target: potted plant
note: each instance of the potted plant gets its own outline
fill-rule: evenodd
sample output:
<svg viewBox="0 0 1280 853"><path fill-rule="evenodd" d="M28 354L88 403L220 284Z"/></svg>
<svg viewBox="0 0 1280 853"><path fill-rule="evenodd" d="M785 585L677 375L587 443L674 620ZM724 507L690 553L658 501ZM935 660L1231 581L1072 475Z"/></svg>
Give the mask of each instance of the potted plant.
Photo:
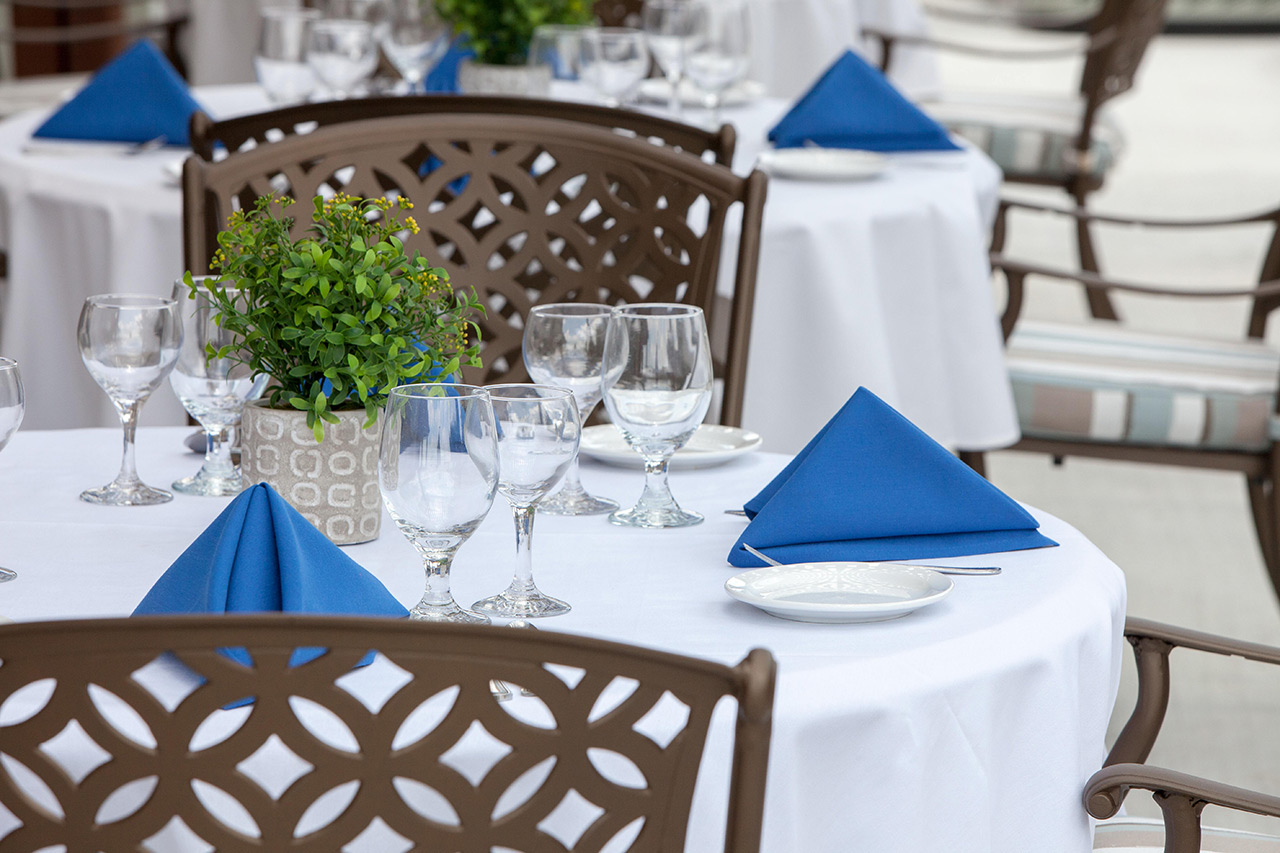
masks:
<svg viewBox="0 0 1280 853"><path fill-rule="evenodd" d="M308 232L297 240L290 235L293 220L280 214L295 201L275 195L259 198L253 208L232 213L210 266L216 275L196 280L187 272L186 285L205 290L217 309L217 320L241 341L237 349L224 348L217 357L232 358L273 379L264 399L246 407L242 427L242 469L248 482L267 481L337 545L373 540L380 530L381 502L377 480L379 434L375 422L390 387L452 374L463 365L478 365L478 329L472 318L482 309L473 292L456 292L445 270L433 266L419 254L407 255L399 235L418 232L407 198L356 198L341 193L331 198L315 197ZM238 289L238 299L222 289L221 284Z"/></svg>
<svg viewBox="0 0 1280 853"><path fill-rule="evenodd" d="M461 63L458 73L459 87L463 92L535 96L546 96L550 90L551 69L544 65L527 66L528 50L536 28L545 25L585 25L593 21L591 0L436 0L436 7L441 16L453 25L474 53L474 59Z"/></svg>

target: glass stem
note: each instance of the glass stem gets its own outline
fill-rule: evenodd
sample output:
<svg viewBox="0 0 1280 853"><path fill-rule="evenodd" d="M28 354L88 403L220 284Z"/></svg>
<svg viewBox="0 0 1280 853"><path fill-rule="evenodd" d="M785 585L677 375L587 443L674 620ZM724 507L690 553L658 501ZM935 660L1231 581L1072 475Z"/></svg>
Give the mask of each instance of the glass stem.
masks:
<svg viewBox="0 0 1280 853"><path fill-rule="evenodd" d="M206 441L206 451L203 469L208 474L221 477L227 477L233 475L235 466L232 464L229 437L230 428L205 427Z"/></svg>
<svg viewBox="0 0 1280 853"><path fill-rule="evenodd" d="M516 535L516 569L514 578L508 592L518 594L531 594L536 592L532 572L532 537L535 510L533 506L516 507L512 508Z"/></svg>
<svg viewBox="0 0 1280 853"><path fill-rule="evenodd" d="M681 73L678 71L667 75L667 80L671 87L671 93L669 105L669 110L671 114L678 117L682 116L683 111L680 91Z"/></svg>
<svg viewBox="0 0 1280 853"><path fill-rule="evenodd" d="M426 587L420 603L424 607L448 607L454 603L451 591L449 574L453 555L449 552L431 555L423 555L423 562L426 575Z"/></svg>
<svg viewBox="0 0 1280 853"><path fill-rule="evenodd" d="M563 499L571 499L587 495L580 482L579 467L579 458L576 453L564 476L561 488L557 494Z"/></svg>
<svg viewBox="0 0 1280 853"><path fill-rule="evenodd" d="M137 400L128 403L118 404L117 409L123 428L123 451L121 469L115 480L115 484L124 487L136 486L141 482L136 471L136 462L135 443L137 422L140 404Z"/></svg>
<svg viewBox="0 0 1280 853"><path fill-rule="evenodd" d="M643 510L654 508L667 508L675 503L669 487L668 478L668 464L670 455L656 459L645 456L645 483L643 491L636 505L636 509Z"/></svg>

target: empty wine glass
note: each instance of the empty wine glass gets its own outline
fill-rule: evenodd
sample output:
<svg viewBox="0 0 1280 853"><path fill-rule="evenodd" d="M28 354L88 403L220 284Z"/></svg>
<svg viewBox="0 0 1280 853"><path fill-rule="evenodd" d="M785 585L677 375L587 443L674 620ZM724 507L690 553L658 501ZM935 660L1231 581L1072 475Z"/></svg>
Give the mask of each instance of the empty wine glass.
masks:
<svg viewBox="0 0 1280 853"><path fill-rule="evenodd" d="M527 64L531 66L545 66L549 68L553 80L577 81L580 75L581 53L581 45L583 34L594 28L579 25L540 25L534 29L528 53Z"/></svg>
<svg viewBox="0 0 1280 853"><path fill-rule="evenodd" d="M585 423L602 396L602 363L605 337L612 308L608 305L583 303L542 304L532 308L525 322L523 342L524 361L531 378L537 383L567 388L573 391L581 422ZM558 515L591 515L609 512L618 508L616 501L591 496L580 484L578 455L575 455L559 491L538 503L540 511Z"/></svg>
<svg viewBox="0 0 1280 853"><path fill-rule="evenodd" d="M321 82L327 86L335 98L341 100L350 97L361 83L373 74L378 62L377 46L373 34L373 25L363 20L340 18L316 20L312 23L307 57L309 65Z"/></svg>
<svg viewBox="0 0 1280 853"><path fill-rule="evenodd" d="M0 450L4 449L12 435L16 432L23 418L25 406L24 391L17 362L9 358L0 357ZM15 572L6 568L0 568L0 582L11 581L17 577Z"/></svg>
<svg viewBox="0 0 1280 853"><path fill-rule="evenodd" d="M397 527L421 555L426 572L426 588L421 600L409 613L412 620L489 623L487 616L463 610L455 601L450 590L450 567L457 549L471 536L491 507L498 484L499 459L493 410L486 390L463 384L416 384L392 388L382 415L382 434L379 464L379 483L384 502Z"/></svg>
<svg viewBox="0 0 1280 853"><path fill-rule="evenodd" d="M321 16L317 10L271 7L262 10L261 26L258 45L254 58L255 76L273 103L290 104L304 102L315 88L315 76L307 61L311 26Z"/></svg>
<svg viewBox="0 0 1280 853"><path fill-rule="evenodd" d="M381 47L403 79L408 83L411 93L420 91L427 75L448 50L452 35L452 28L439 16L430 0L390 0L390 25L380 39Z"/></svg>
<svg viewBox="0 0 1280 853"><path fill-rule="evenodd" d="M646 0L642 10L643 29L646 34L649 47L658 66L671 88L670 111L676 115L682 114L682 102L680 88L684 74L686 50L695 36L695 28L700 19L695 13L694 0Z"/></svg>
<svg viewBox="0 0 1280 853"><path fill-rule="evenodd" d="M609 106L617 107L622 105L648 73L649 56L644 33L636 28L589 28L581 37L580 74L602 97Z"/></svg>
<svg viewBox="0 0 1280 853"><path fill-rule="evenodd" d="M747 0L698 0L694 6L691 42L686 52L685 73L694 85L706 94L713 125L719 126L724 94L730 87L744 79L749 69L750 55L750 30Z"/></svg>
<svg viewBox="0 0 1280 853"><path fill-rule="evenodd" d="M171 386L186 410L205 431L206 449L203 465L197 473L172 483L172 488L180 493L210 496L239 494L245 485L240 469L233 463L228 439L231 429L239 425L246 402L260 397L270 377L252 374L248 367L230 357L210 356L210 349L217 353L236 345L238 338L216 321L218 307L205 292L198 290L193 294L183 281L175 283L173 298L178 303L184 330L183 341L175 367L169 378ZM225 296L233 300L240 299L240 290L224 287ZM200 288L215 286L216 279L195 278Z"/></svg>
<svg viewBox="0 0 1280 853"><path fill-rule="evenodd" d="M145 295L107 294L87 298L79 317L78 342L83 361L91 375L107 394L119 414L124 429L124 443L121 470L113 482L105 486L84 491L79 498L90 503L118 506L150 505L172 501L171 492L146 486L136 473L135 438L138 414L141 406L175 366L182 342L183 328L175 300Z"/></svg>
<svg viewBox="0 0 1280 853"><path fill-rule="evenodd" d="M703 515L681 509L671 494L667 477L667 465L672 454L687 442L702 421L710 404L713 381L712 360L705 321L701 308L677 304L637 304L616 309L607 330L604 359L604 401L612 422L619 428L630 446L645 459L645 489L634 507L612 513L608 519L615 524L648 528L682 527L701 523Z"/></svg>
<svg viewBox="0 0 1280 853"><path fill-rule="evenodd" d="M570 611L568 603L542 594L534 584L532 573L531 539L536 505L560 481L577 452L581 428L573 392L567 389L535 384L488 385L498 431L498 450L501 462L498 490L510 504L515 522L517 563L513 581L505 591L475 603L472 609L509 618L529 618L557 615Z"/></svg>

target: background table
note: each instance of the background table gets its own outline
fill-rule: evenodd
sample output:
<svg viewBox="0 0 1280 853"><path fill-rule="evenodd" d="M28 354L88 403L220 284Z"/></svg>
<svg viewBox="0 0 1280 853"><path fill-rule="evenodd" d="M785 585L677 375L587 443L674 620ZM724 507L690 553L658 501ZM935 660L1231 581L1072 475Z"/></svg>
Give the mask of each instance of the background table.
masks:
<svg viewBox="0 0 1280 853"><path fill-rule="evenodd" d="M1037 516L1062 547L954 560L958 564L1001 564L1006 570L997 577L955 577L956 590L940 604L893 622L827 626L780 621L727 597L722 584L734 571L724 560L744 521L722 514L761 488L788 461L782 455L756 454L720 468L673 474L673 491L686 507L707 513L706 524L673 532L614 528L602 518L539 517L534 538L535 575L545 592L566 598L575 609L541 627L624 641L732 663L753 646L768 647L779 660L779 678L764 831L766 853L821 853L847 850L1006 853L1089 850L1090 826L1079 801L1083 783L1104 759L1103 739L1118 680L1125 596L1122 572L1072 527L1039 512ZM19 579L0 588L0 615L16 619L126 615L173 560L224 507L229 499L185 497L151 508L102 508L78 502L78 491L114 475L119 436L115 430L20 431L0 458L0 563L18 570ZM505 587L513 567L511 521L500 498L476 535L460 551L453 573L456 597L465 604ZM412 548L385 518L380 540L344 549L409 606L422 594L423 575ZM138 468L146 481L161 486L196 469L198 458L181 450L185 429L141 430ZM722 827L724 790L700 784L688 849L715 850ZM629 502L641 491L641 474L587 464L582 477L591 490ZM705 766L717 781L728 768L728 724L713 731Z"/></svg>

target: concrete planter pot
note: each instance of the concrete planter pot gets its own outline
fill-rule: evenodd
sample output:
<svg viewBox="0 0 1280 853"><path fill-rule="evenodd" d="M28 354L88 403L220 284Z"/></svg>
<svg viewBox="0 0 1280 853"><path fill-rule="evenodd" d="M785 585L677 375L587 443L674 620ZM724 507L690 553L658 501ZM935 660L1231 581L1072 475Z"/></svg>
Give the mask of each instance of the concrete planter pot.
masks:
<svg viewBox="0 0 1280 853"><path fill-rule="evenodd" d="M271 409L262 401L248 403L243 414L241 467L247 484L267 482L333 543L344 546L374 540L380 533L382 502L377 479L380 433L377 425L362 430L366 415L363 410L335 412L341 423L326 425L324 442L317 443L306 423L306 413L295 410Z"/></svg>
<svg viewBox="0 0 1280 853"><path fill-rule="evenodd" d="M487 94L545 98L550 95L551 71L548 65L528 66L505 66L476 63L465 59L458 68L458 86L464 94Z"/></svg>

